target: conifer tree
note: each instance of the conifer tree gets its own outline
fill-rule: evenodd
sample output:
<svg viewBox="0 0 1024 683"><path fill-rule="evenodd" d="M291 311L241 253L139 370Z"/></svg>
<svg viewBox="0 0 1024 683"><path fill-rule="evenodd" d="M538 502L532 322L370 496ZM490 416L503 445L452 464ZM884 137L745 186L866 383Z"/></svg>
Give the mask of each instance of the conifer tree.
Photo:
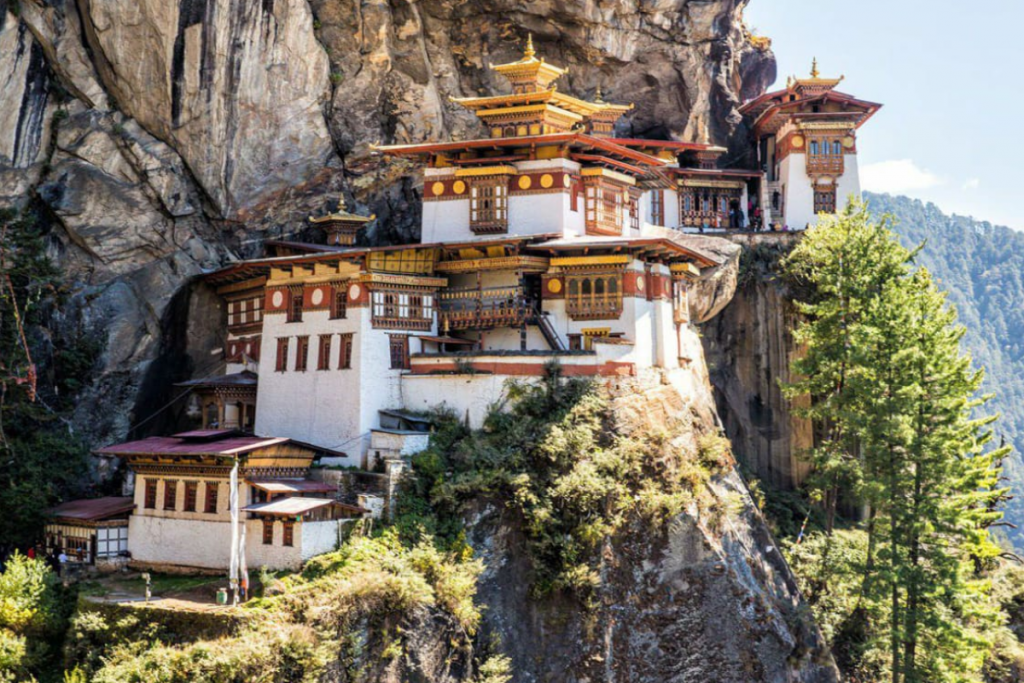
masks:
<svg viewBox="0 0 1024 683"><path fill-rule="evenodd" d="M862 608L871 618L887 617L885 648L893 683L935 683L976 680L988 646L983 636L995 618L978 571L1000 553L987 532L1000 515L994 505L1005 493L998 488L999 463L1006 455L1006 448L989 448L993 418L976 419L971 414L988 399L977 395L983 374L973 369L960 344L964 331L926 270L911 267L915 253L901 247L884 222L873 222L862 205L856 204L810 231L788 259L788 270L806 283L811 294L801 308L807 319L796 335L808 351L793 369L803 377L785 390L789 396L811 395L808 416L827 426L826 437L840 436L835 443L819 446L810 454L815 466L843 473L828 484L850 487L849 496L868 509L869 556L864 569Z"/></svg>

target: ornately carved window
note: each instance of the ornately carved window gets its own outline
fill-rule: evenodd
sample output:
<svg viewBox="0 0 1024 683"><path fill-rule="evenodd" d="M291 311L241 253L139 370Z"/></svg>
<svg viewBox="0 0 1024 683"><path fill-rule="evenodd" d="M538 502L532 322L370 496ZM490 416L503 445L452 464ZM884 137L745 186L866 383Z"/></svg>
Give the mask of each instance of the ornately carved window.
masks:
<svg viewBox="0 0 1024 683"><path fill-rule="evenodd" d="M826 189L816 189L814 193L814 210L816 214L822 213L833 214L836 212L836 191L834 187Z"/></svg>
<svg viewBox="0 0 1024 683"><path fill-rule="evenodd" d="M319 335L318 359L317 370L328 370L330 365L331 347L332 335L328 334Z"/></svg>
<svg viewBox="0 0 1024 683"><path fill-rule="evenodd" d="M309 336L299 336L297 339L297 347L295 365L295 371L304 372L307 370L308 362L309 340Z"/></svg>
<svg viewBox="0 0 1024 683"><path fill-rule="evenodd" d="M507 232L508 226L508 178L503 176L474 178L472 182L470 202L470 227L473 232L479 234L490 234Z"/></svg>
<svg viewBox="0 0 1024 683"><path fill-rule="evenodd" d="M831 173L842 174L844 161L842 140L829 137L810 139L808 146L808 157L807 162L808 170L813 173Z"/></svg>
<svg viewBox="0 0 1024 683"><path fill-rule="evenodd" d="M376 289L371 293L372 315L372 323L374 327L382 328L428 330L432 326L434 311L434 297L432 293L418 290Z"/></svg>
<svg viewBox="0 0 1024 683"><path fill-rule="evenodd" d="M566 275L566 311L573 319L616 319L622 314L622 271L606 272L579 274Z"/></svg>
<svg viewBox="0 0 1024 683"><path fill-rule="evenodd" d="M618 235L622 234L623 212L623 188L600 178L592 178L587 180L586 189L586 233L591 234L611 234Z"/></svg>

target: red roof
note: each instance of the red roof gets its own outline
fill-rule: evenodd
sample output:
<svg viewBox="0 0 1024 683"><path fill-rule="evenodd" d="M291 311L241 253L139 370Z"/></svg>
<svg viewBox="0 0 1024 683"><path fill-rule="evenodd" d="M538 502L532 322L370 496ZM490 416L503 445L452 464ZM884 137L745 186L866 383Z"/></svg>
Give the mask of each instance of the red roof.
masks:
<svg viewBox="0 0 1024 683"><path fill-rule="evenodd" d="M233 456L246 453L257 449L290 442L288 438L271 438L252 436L237 436L216 440L190 440L174 437L152 437L136 441L113 445L97 450L99 454L120 456L133 455L200 455Z"/></svg>
<svg viewBox="0 0 1024 683"><path fill-rule="evenodd" d="M76 500L63 503L47 511L52 517L85 521L98 521L122 515L134 511L134 500L130 497L105 497L101 498Z"/></svg>
<svg viewBox="0 0 1024 683"><path fill-rule="evenodd" d="M384 154L414 156L449 151L479 148L491 149L529 146L537 144L570 144L585 148L599 149L607 153L622 157L654 167L664 166L667 162L662 159L643 153L617 143L611 138L601 138L579 133L557 133L543 135L507 138L490 138L452 142L381 146L376 149Z"/></svg>

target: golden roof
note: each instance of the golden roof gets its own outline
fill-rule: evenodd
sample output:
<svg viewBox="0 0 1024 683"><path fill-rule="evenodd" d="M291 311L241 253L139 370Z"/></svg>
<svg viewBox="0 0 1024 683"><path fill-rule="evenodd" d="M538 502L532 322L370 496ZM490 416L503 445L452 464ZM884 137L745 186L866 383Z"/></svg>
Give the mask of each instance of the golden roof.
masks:
<svg viewBox="0 0 1024 683"><path fill-rule="evenodd" d="M332 222L363 223L367 223L375 219L375 214L368 217L357 215L346 211L346 203L344 197L340 197L337 211L321 217L309 217L310 222L316 224Z"/></svg>
<svg viewBox="0 0 1024 683"><path fill-rule="evenodd" d="M812 63L811 77L802 79L791 76L787 84L787 88L805 91L813 91L812 94L818 94L832 90L844 80L845 76L841 76L838 78L822 78L818 66L818 62L815 56Z"/></svg>
<svg viewBox="0 0 1024 683"><path fill-rule="evenodd" d="M583 116L590 116L603 112L616 113L620 115L632 109L633 105L620 105L607 103L602 101L590 102L562 93L553 88L531 92L483 97L459 98L449 98L454 102L468 109L476 111L494 109L498 107L519 107L534 104L550 104L567 111Z"/></svg>
<svg viewBox="0 0 1024 683"><path fill-rule="evenodd" d="M551 84L563 75L568 73L568 69L560 68L545 62L543 58L537 59L532 40L532 34L529 34L523 57L518 61L497 65L490 65L491 69L503 75L512 83L514 87L531 86L537 90L547 89Z"/></svg>

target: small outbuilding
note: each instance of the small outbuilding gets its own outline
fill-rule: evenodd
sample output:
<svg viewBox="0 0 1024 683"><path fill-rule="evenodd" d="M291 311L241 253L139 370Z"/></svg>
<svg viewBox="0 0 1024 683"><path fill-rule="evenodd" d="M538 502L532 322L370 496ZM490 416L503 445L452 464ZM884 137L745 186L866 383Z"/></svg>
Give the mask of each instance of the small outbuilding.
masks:
<svg viewBox="0 0 1024 683"><path fill-rule="evenodd" d="M45 543L47 552L58 556L62 551L71 561L92 565L98 562L108 562L127 556L129 519L135 507L132 497L104 497L100 498L69 501L48 510L50 518L45 527Z"/></svg>

